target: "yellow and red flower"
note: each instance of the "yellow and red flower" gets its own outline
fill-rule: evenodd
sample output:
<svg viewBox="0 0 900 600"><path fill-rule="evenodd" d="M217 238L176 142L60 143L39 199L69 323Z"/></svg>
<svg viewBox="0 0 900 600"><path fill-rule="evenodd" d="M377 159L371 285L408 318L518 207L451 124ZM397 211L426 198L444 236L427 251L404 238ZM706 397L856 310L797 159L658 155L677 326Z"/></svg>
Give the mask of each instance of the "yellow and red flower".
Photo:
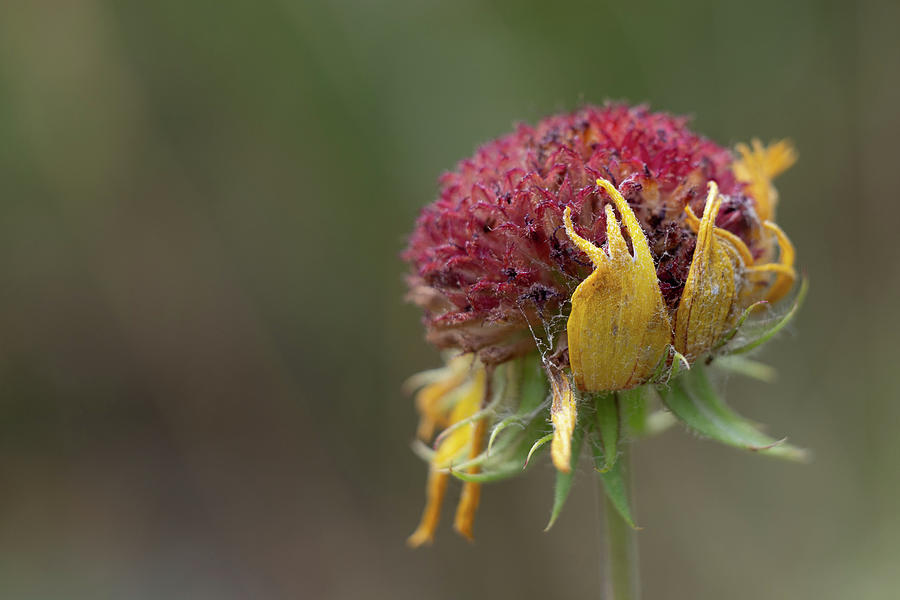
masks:
<svg viewBox="0 0 900 600"><path fill-rule="evenodd" d="M742 427L723 433L704 420L700 404L718 402L708 394L701 366L716 357L748 347L744 336L735 335L751 310L763 302L773 303L789 293L796 279L793 245L773 220L778 196L771 180L796 160L790 144L739 146L737 155L688 130L685 119L616 104L555 116L488 144L441 179L440 199L423 210L403 257L411 264L409 297L424 309L428 341L452 353L446 368L416 377L420 448L430 462L427 505L420 525L408 542L416 546L433 540L446 484L452 475L465 481L456 519L456 530L470 538L481 482L514 474L537 448L550 440L552 461L561 474L570 474L584 435L595 437L607 471L615 462L605 445L645 430L646 398L627 391L649 387L658 390L666 408L698 431L727 443L793 457L798 455ZM593 403L599 416L610 406L618 423L633 423L629 432L598 417L589 425L577 414L584 403ZM441 429L431 449L425 445ZM687 364L692 374L678 375Z"/></svg>

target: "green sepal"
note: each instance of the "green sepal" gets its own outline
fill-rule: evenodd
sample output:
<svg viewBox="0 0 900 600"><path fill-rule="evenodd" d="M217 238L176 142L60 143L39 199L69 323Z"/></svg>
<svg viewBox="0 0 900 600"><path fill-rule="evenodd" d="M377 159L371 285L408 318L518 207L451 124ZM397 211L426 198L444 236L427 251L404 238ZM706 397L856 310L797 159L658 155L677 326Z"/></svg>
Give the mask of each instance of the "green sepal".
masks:
<svg viewBox="0 0 900 600"><path fill-rule="evenodd" d="M502 392L493 395L489 404L468 417L457 422L443 430L434 440L432 444L433 448L437 449L441 442L458 429L472 424L480 420L494 415L496 409L503 397Z"/></svg>
<svg viewBox="0 0 900 600"><path fill-rule="evenodd" d="M784 439L777 440L762 433L752 424L730 409L717 395L707 377L703 366L698 362L691 369L671 381L667 387L660 386L659 391L665 405L686 425L700 434L725 444L781 458L803 461L807 458L807 452L786 443Z"/></svg>
<svg viewBox="0 0 900 600"><path fill-rule="evenodd" d="M591 441L595 449L594 458L595 468L601 480L605 493L624 521L634 529L638 529L632 517L629 499L629 493L622 470L623 466L622 461L615 461L611 468L607 468L602 444L595 431Z"/></svg>
<svg viewBox="0 0 900 600"><path fill-rule="evenodd" d="M547 531L551 528L557 519L569 495L573 483L577 465L582 449L585 433L583 424L580 423L576 425L571 442L571 450L570 469L567 473L557 470L554 491L554 501L550 519L544 531Z"/></svg>
<svg viewBox="0 0 900 600"><path fill-rule="evenodd" d="M745 342L739 346L730 348L726 346L721 354L742 354L750 351L758 347L768 341L784 328L794 317L805 299L808 289L808 280L804 278L801 283L799 290L790 309L773 323L766 323L758 330L750 335L750 340Z"/></svg>
<svg viewBox="0 0 900 600"><path fill-rule="evenodd" d="M553 439L554 435L552 431L534 442L527 454L524 465L521 467L523 471L528 465L533 455L541 448L547 443Z"/></svg>
<svg viewBox="0 0 900 600"><path fill-rule="evenodd" d="M531 450L538 451L533 446L536 439L542 438L548 431L548 384L537 355L530 355L502 365L497 369L505 371L506 378L505 385L498 386L504 397L500 405L506 407L515 407L515 412L495 425L490 435L488 447L477 456L453 464L446 472L463 481L482 482L495 481L513 477L521 473L526 464L526 458ZM467 473L468 469L474 466L480 467L480 473Z"/></svg>
<svg viewBox="0 0 900 600"><path fill-rule="evenodd" d="M494 426L490 435L486 451L486 456L490 457L495 440L500 433L510 425L515 425L523 429L525 428L519 415L513 415L502 420Z"/></svg>
<svg viewBox="0 0 900 600"><path fill-rule="evenodd" d="M600 450L602 454L602 467L597 467L602 472L609 471L615 464L618 454L618 447L620 440L621 418L618 398L615 392L597 394L594 398L595 408L595 429Z"/></svg>
<svg viewBox="0 0 900 600"><path fill-rule="evenodd" d="M666 349L657 365L653 375L648 379L647 384L665 384L671 379L677 376L680 371L690 368L689 362L682 354L677 351L673 345L669 344Z"/></svg>
<svg viewBox="0 0 900 600"><path fill-rule="evenodd" d="M669 372L669 378L663 383L667 383L672 380L678 378L681 373L690 370L691 364L685 356L679 352L673 349L673 358L672 365Z"/></svg>
<svg viewBox="0 0 900 600"><path fill-rule="evenodd" d="M482 472L475 475L482 478L491 477L491 481L511 477L521 473L528 465L528 461L552 436L548 437L547 432L548 427L547 423L549 403L545 403L516 421L519 427L509 435L503 435L494 445L489 455L487 449L474 458L454 465L447 471L464 481L469 474L460 472L474 466L480 466Z"/></svg>
<svg viewBox="0 0 900 600"><path fill-rule="evenodd" d="M605 493L624 521L632 528L636 528L631 513L627 486L623 474L623 461L618 460L620 444L624 442L622 432L623 417L620 393L608 393L595 396L595 427L591 435L591 443L594 449L593 456L596 471L601 479Z"/></svg>
<svg viewBox="0 0 900 600"><path fill-rule="evenodd" d="M715 353L721 348L729 343L741 329L746 321L757 308L770 304L767 300L761 300L752 304L744 310L734 326L727 332L723 335L721 340L713 347L711 352Z"/></svg>
<svg viewBox="0 0 900 600"><path fill-rule="evenodd" d="M465 482L484 483L496 482L514 477L522 473L522 466L520 461L510 461L502 466L494 468L489 471L484 471L477 473L471 473L453 468L447 470L448 473L458 479Z"/></svg>

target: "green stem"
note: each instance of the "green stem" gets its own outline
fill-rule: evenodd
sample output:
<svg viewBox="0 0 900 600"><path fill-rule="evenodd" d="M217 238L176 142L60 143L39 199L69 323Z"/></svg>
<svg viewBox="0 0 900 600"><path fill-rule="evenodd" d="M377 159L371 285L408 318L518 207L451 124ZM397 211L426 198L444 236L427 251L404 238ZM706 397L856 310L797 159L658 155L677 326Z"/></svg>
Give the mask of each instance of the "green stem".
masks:
<svg viewBox="0 0 900 600"><path fill-rule="evenodd" d="M637 541L635 531L622 517L602 488L601 493L604 500L604 510L606 529L605 576L605 600L640 600ZM620 454L618 458L622 468L622 475L625 480L626 489L630 491L630 464L628 443L620 444Z"/></svg>

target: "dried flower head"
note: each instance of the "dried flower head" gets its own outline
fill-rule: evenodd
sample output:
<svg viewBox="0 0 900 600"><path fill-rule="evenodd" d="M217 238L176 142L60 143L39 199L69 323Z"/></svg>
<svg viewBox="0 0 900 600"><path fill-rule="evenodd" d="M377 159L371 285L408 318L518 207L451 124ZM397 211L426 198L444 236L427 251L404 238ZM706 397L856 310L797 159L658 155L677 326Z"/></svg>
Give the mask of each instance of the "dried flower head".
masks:
<svg viewBox="0 0 900 600"><path fill-rule="evenodd" d="M800 451L762 435L727 409L708 387L703 367L719 357L742 352L771 337L790 316L762 321L754 337L746 320L755 307L782 299L795 285L794 247L773 220L778 197L771 180L796 160L790 144L739 146L737 155L688 130L685 119L613 103L550 118L485 145L441 179L440 198L421 212L404 257L411 265L409 298L424 309L428 341L449 352L447 366L412 378L420 418L419 448L430 464L426 511L410 543L417 546L433 538L447 481L453 475L465 481L455 528L469 538L481 483L520 471L534 452L551 440L551 457L560 474L554 516L559 513L585 433L589 435L608 490L616 487L616 457L622 440L649 432L667 417L646 410L655 390L667 409L697 431L724 442L772 454L799 457ZM624 498L618 498L621 512L631 521ZM718 420L704 416L711 407L720 412ZM431 447L424 445L440 430Z"/></svg>

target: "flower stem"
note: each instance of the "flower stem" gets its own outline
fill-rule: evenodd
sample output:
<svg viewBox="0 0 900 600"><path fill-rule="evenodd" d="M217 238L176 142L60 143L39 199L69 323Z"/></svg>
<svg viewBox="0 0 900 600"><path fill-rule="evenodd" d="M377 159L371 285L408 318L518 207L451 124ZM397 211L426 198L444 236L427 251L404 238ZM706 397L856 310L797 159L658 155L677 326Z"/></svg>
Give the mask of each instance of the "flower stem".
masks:
<svg viewBox="0 0 900 600"><path fill-rule="evenodd" d="M635 531L622 517L603 489L599 490L603 498L606 536L604 600L640 600L637 541ZM630 496L630 467L629 444L621 444L618 460L621 464L622 475L625 480L625 486ZM603 483L598 479L602 488Z"/></svg>

